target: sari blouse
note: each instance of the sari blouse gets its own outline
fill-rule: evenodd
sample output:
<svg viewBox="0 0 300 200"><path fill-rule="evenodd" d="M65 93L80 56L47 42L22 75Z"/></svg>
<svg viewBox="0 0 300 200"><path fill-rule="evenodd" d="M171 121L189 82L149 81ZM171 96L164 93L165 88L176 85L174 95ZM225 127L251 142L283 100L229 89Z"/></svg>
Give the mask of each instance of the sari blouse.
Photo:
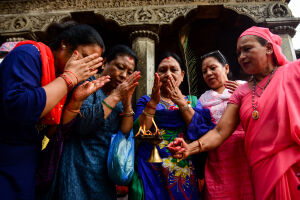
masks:
<svg viewBox="0 0 300 200"><path fill-rule="evenodd" d="M240 86L230 98L228 103L236 104L240 107L239 112L241 122L246 134L245 141L245 149L252 171L252 178L254 186L256 199L270 199L274 194L274 199L295 199L296 195L300 196L300 190L297 191L297 185L300 181L295 178L296 171L292 172L295 168L299 167L300 157L300 94L299 90L300 78L300 59L294 62L278 68L274 74L269 84L263 92L261 88L256 87L255 103L259 114L259 119L255 120L252 117L253 108L252 107L252 91L247 84ZM258 83L262 88L267 83L269 76L268 76ZM290 179L291 175L288 174L294 174L294 178Z"/></svg>

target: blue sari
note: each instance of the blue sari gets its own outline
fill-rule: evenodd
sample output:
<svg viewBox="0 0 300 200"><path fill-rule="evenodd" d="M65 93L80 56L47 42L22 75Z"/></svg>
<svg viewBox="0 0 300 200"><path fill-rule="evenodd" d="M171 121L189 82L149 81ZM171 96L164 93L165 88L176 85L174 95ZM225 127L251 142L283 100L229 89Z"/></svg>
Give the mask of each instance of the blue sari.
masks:
<svg viewBox="0 0 300 200"><path fill-rule="evenodd" d="M162 163L151 163L147 162L152 150L153 146L145 142L144 142L139 145L137 152L137 168L139 176L143 183L144 188L145 200L149 200L158 199L162 200L175 199L199 199L199 193L197 181L194 165L191 158L183 160L173 158L166 146L177 137L182 137L189 140L194 140L200 137L215 126L211 121L210 111L206 109L202 109L201 103L194 97L188 97L195 100L192 102L192 106L195 112L191 123L187 128L179 110L170 110L166 103L162 102L157 105L157 107L154 119L159 129L162 134L163 140L157 147L160 155L163 161ZM134 132L137 133L139 126L139 116L143 111L150 98L149 96L142 96L137 103L134 127ZM176 105L169 105L172 107L176 107Z"/></svg>

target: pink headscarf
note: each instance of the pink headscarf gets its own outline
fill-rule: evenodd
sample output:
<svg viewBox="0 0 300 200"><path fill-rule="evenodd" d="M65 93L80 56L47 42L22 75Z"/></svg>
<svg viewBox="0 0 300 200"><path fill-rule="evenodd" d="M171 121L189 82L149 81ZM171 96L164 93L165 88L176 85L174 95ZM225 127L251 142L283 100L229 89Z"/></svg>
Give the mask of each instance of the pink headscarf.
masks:
<svg viewBox="0 0 300 200"><path fill-rule="evenodd" d="M263 38L272 44L275 57L279 66L285 65L285 64L289 63L284 54L282 53L281 48L281 37L278 35L271 33L269 29L267 28L252 26L252 27L248 29L241 34L239 38L240 38L246 35L254 35Z"/></svg>

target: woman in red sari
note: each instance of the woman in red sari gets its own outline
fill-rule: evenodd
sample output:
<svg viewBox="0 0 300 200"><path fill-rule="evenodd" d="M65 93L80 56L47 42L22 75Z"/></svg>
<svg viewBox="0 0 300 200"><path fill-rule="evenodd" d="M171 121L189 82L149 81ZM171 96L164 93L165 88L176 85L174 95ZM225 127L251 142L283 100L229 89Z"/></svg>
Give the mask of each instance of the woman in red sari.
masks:
<svg viewBox="0 0 300 200"><path fill-rule="evenodd" d="M238 62L246 73L253 75L252 80L236 89L229 101L226 111L215 128L200 139L188 144L178 137L173 144L169 144L169 149L174 152L174 157L178 158L182 157L185 158L190 155L204 151L208 151L216 148L230 136L240 121L245 131L245 150L250 164L256 200L269 199L295 199L300 197L300 192L297 188L300 183L300 179L297 176L300 170L300 92L297 92L299 87L300 79L300 60L289 63L282 53L280 48L281 38L277 35L272 34L267 28L253 27L244 31L238 39L237 48Z"/></svg>

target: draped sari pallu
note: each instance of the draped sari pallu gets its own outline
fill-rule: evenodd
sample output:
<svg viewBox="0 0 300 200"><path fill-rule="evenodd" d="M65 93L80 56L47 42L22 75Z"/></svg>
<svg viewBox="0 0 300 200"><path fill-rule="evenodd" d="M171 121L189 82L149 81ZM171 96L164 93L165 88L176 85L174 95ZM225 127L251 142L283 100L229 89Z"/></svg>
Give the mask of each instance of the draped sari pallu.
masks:
<svg viewBox="0 0 300 200"><path fill-rule="evenodd" d="M296 175L300 170L300 94L299 90L300 80L300 59L277 69L277 71L274 75L271 82L259 98L256 96L257 109L260 115L258 120L254 120L251 116L253 111L251 103L252 99L252 92L246 84L237 89L247 91L241 99L240 118L243 126L246 131L245 146L245 150L251 166L256 199L258 200L271 199L295 199L300 198L300 191L296 189L300 182Z"/></svg>

